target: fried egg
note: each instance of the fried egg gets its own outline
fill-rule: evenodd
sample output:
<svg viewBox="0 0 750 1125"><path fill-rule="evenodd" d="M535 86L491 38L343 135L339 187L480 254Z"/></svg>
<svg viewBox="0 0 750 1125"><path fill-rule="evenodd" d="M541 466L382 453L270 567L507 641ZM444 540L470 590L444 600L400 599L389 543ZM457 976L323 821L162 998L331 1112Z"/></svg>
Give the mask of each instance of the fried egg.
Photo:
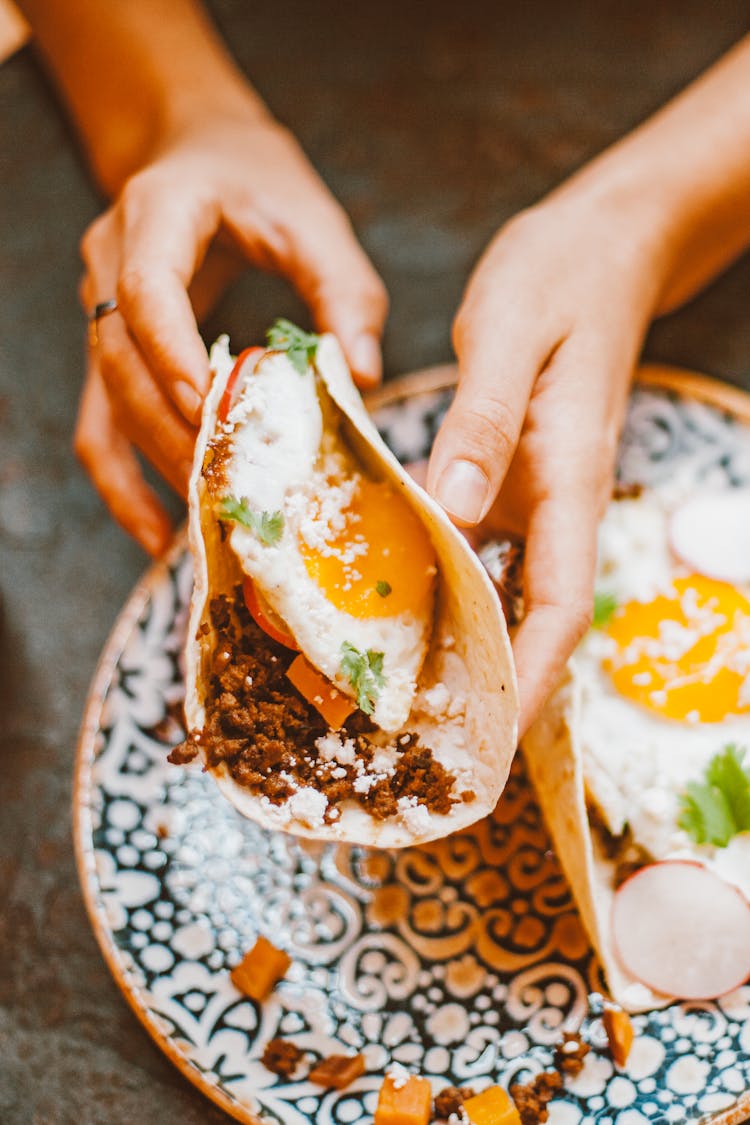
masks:
<svg viewBox="0 0 750 1125"><path fill-rule="evenodd" d="M229 526L229 544L240 565L287 628L308 660L345 694L357 699L357 688L342 666L342 652L351 645L360 654L382 654L382 681L374 701L373 720L383 731L396 731L407 721L416 692L417 681L430 641L435 599L436 558L429 533L406 499L393 484L373 478L357 460L344 437L340 415L312 367L301 375L285 354L272 351L241 370L239 395L223 426L228 454L224 464L225 492L255 512L279 515L280 536L273 542L263 542L253 529L235 521Z"/></svg>
<svg viewBox="0 0 750 1125"><path fill-rule="evenodd" d="M600 528L597 592L611 598L611 617L588 633L573 656L579 689L580 734L588 796L614 836L629 828L634 840L655 859L704 854L678 824L681 796L689 782L701 779L710 760L729 743L750 747L750 584L730 584L697 571L679 560L670 547L671 510L667 499L647 491L637 498L612 501Z"/></svg>

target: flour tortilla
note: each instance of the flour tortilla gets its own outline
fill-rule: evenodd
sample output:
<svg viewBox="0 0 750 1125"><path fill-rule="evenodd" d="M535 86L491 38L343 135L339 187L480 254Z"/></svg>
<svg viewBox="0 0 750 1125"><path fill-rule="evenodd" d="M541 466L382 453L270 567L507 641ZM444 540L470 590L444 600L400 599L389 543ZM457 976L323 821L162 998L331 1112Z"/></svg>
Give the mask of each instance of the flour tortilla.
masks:
<svg viewBox="0 0 750 1125"><path fill-rule="evenodd" d="M589 822L586 803L583 759L577 732L580 727L580 693L574 670L568 668L561 683L523 740L523 752L554 847L572 890L582 921L604 969L612 998L629 1012L638 1012L664 1007L675 999L653 991L626 971L615 953L611 927L612 904L614 899L616 866L605 854Z"/></svg>
<svg viewBox="0 0 750 1125"><path fill-rule="evenodd" d="M439 723L412 714L405 729L414 730L448 769L458 722L463 726L465 742L461 765L471 769L470 785L463 777L461 787L473 790L475 799L454 804L449 814L430 814L429 829L416 831L400 815L378 821L353 801L342 803L338 821L314 827L289 817L284 805L276 807L233 780L225 766L210 770L225 797L245 816L268 828L282 829L299 836L391 848L402 847L445 836L490 814L503 791L517 742L518 695L510 642L499 599L480 562L440 507L413 481L384 443L365 409L335 337L325 334L318 343L315 367L341 416L341 433L365 470L376 479L384 479L402 493L428 529L440 564L432 644L419 680L420 688L439 682L466 699L465 718ZM217 411L232 368L225 337L211 353L215 377L206 400L189 488L189 541L194 560L195 574L186 652L186 718L189 732L204 727L206 686L210 681L210 659L214 641L212 631L198 633L208 619L207 608L213 596L230 593L242 576L235 557L221 539L220 526L207 497L202 471L205 451L217 425ZM440 641L453 637L449 652L443 653Z"/></svg>

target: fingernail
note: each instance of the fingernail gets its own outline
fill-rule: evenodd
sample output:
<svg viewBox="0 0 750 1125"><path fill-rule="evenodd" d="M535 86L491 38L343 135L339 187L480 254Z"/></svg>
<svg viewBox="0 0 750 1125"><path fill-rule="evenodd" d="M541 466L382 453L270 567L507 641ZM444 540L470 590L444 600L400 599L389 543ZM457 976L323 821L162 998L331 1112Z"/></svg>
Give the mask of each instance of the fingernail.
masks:
<svg viewBox="0 0 750 1125"><path fill-rule="evenodd" d="M173 386L173 398L181 412L189 422L195 423L199 421L202 408L202 398L192 385L183 381L176 381Z"/></svg>
<svg viewBox="0 0 750 1125"><path fill-rule="evenodd" d="M458 459L449 463L438 479L435 491L435 498L453 519L464 525L475 525L482 517L489 492L489 480L483 471L472 462Z"/></svg>
<svg viewBox="0 0 750 1125"><path fill-rule="evenodd" d="M375 382L379 381L382 371L382 360L380 343L377 338L369 334L362 334L355 338L350 350L350 358L353 369L358 375L365 377L368 381Z"/></svg>

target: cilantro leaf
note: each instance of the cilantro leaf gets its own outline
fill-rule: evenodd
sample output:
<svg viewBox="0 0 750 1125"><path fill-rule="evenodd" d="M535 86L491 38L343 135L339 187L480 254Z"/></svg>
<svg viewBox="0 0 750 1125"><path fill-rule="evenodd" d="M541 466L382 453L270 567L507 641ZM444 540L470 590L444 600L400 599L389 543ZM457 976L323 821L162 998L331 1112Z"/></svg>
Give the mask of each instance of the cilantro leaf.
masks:
<svg viewBox="0 0 750 1125"><path fill-rule="evenodd" d="M285 318L278 318L266 332L266 342L271 349L285 351L290 361L300 375L304 375L314 362L320 337L315 334L306 332Z"/></svg>
<svg viewBox="0 0 750 1125"><path fill-rule="evenodd" d="M275 546L282 537L284 525L284 519L282 511L267 511L257 512L252 510L245 499L237 499L231 496L226 496L223 500L218 511L219 517L222 521L239 523L253 531L259 540L266 546Z"/></svg>
<svg viewBox="0 0 750 1125"><path fill-rule="evenodd" d="M341 646L341 672L347 678L357 694L357 705L366 715L372 715L380 691L386 682L383 672L384 653L369 649L363 653L348 641L344 641Z"/></svg>
<svg viewBox="0 0 750 1125"><path fill-rule="evenodd" d="M696 782L689 782L682 800L682 810L677 824L686 831L697 844L709 843L722 847L726 846L734 833L731 812L724 793L718 788Z"/></svg>
<svg viewBox="0 0 750 1125"><path fill-rule="evenodd" d="M603 629L608 624L618 607L617 598L611 592L601 591L597 591L594 596L594 604L592 624L592 628Z"/></svg>
<svg viewBox="0 0 750 1125"><path fill-rule="evenodd" d="M377 580L375 587L376 591L380 597L385 598L392 592L392 588L391 584L384 580Z"/></svg>
<svg viewBox="0 0 750 1125"><path fill-rule="evenodd" d="M712 758L705 771L705 780L689 782L684 793L678 823L698 845L708 843L724 848L734 836L745 831L750 831L750 771L744 767L744 751L731 743Z"/></svg>

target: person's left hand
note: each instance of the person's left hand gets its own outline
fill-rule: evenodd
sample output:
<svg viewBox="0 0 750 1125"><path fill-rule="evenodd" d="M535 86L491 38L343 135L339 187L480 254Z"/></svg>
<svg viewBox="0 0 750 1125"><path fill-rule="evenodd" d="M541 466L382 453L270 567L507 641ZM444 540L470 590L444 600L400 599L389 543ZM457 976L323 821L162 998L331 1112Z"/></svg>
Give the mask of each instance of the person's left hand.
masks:
<svg viewBox="0 0 750 1125"><path fill-rule="evenodd" d="M591 622L598 522L611 493L615 455L632 372L659 294L660 253L658 241L640 233L649 225L603 202L595 206L572 190L516 217L498 233L475 270L454 325L454 342L460 368L457 394L436 439L429 466L426 486L460 527L509 532L525 539L524 588L526 616L513 641L521 704L520 728L523 733L558 680L566 659Z"/></svg>

